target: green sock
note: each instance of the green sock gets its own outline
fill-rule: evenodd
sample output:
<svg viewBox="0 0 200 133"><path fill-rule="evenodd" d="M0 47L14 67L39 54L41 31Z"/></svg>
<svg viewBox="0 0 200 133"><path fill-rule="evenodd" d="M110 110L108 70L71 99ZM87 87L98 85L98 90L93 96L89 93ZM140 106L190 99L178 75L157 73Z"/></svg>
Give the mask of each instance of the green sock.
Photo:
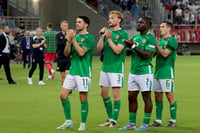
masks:
<svg viewBox="0 0 200 133"><path fill-rule="evenodd" d="M156 120L162 120L162 116L163 106L163 101L156 101Z"/></svg>
<svg viewBox="0 0 200 133"><path fill-rule="evenodd" d="M145 113L144 115L143 124L149 124L151 116L151 113Z"/></svg>
<svg viewBox="0 0 200 133"><path fill-rule="evenodd" d="M112 103L110 97L105 98L103 99L106 110L107 114L109 119L113 119L112 108Z"/></svg>
<svg viewBox="0 0 200 133"><path fill-rule="evenodd" d="M66 120L71 120L71 111L70 102L68 98L64 99L61 99L62 104L64 113L65 115Z"/></svg>
<svg viewBox="0 0 200 133"><path fill-rule="evenodd" d="M171 119L176 120L176 116L177 108L177 102L176 101L172 104L170 104L170 111Z"/></svg>
<svg viewBox="0 0 200 133"><path fill-rule="evenodd" d="M136 113L129 113L129 123L136 123Z"/></svg>
<svg viewBox="0 0 200 133"><path fill-rule="evenodd" d="M83 102L81 102L81 121L82 123L86 123L88 112L88 101L87 100Z"/></svg>
<svg viewBox="0 0 200 133"><path fill-rule="evenodd" d="M118 118L120 110L120 104L121 104L120 100L118 101L114 101L114 107L113 114L113 118L116 122L118 119Z"/></svg>

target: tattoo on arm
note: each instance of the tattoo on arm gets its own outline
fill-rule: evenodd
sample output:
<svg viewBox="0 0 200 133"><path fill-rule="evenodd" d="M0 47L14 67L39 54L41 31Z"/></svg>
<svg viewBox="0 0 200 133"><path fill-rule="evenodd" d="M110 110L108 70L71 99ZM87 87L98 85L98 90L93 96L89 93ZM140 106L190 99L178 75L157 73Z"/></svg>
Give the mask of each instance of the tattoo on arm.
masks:
<svg viewBox="0 0 200 133"><path fill-rule="evenodd" d="M87 48L83 46L82 49L84 50L85 54L88 50Z"/></svg>

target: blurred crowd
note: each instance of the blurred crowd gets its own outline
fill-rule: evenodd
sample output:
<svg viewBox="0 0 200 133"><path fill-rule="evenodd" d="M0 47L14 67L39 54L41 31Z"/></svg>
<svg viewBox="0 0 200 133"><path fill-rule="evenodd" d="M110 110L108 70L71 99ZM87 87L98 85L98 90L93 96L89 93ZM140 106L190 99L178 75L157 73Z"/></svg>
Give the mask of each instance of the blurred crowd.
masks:
<svg viewBox="0 0 200 133"><path fill-rule="evenodd" d="M166 8L168 12L168 19L174 20L173 21L173 23L176 24L199 24L200 22L200 0L161 0L161 1Z"/></svg>

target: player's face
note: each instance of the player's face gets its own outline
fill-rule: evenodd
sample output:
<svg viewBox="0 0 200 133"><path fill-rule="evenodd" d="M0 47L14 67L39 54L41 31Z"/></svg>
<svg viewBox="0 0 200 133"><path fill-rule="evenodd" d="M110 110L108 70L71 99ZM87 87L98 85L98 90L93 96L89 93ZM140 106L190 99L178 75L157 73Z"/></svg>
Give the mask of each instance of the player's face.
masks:
<svg viewBox="0 0 200 133"><path fill-rule="evenodd" d="M38 28L40 29L37 29L36 34L38 36L42 36L43 32L42 33L42 29Z"/></svg>
<svg viewBox="0 0 200 133"><path fill-rule="evenodd" d="M166 23L162 23L160 26L160 33L162 36L169 33L170 28L168 27Z"/></svg>
<svg viewBox="0 0 200 133"><path fill-rule="evenodd" d="M67 32L68 28L68 23L64 23L64 21L61 25L61 30L65 32Z"/></svg>
<svg viewBox="0 0 200 133"><path fill-rule="evenodd" d="M86 28L87 28L88 25L82 20L84 19L78 18L76 20L76 28L78 31L82 31L83 30Z"/></svg>
<svg viewBox="0 0 200 133"><path fill-rule="evenodd" d="M140 32L145 31L148 27L147 28L147 23L144 19L140 18L137 22L137 25L136 30Z"/></svg>
<svg viewBox="0 0 200 133"><path fill-rule="evenodd" d="M121 20L122 19L119 19L117 15L113 14L109 15L109 22L108 20L109 24L110 27L114 27L118 25L119 25L119 24Z"/></svg>

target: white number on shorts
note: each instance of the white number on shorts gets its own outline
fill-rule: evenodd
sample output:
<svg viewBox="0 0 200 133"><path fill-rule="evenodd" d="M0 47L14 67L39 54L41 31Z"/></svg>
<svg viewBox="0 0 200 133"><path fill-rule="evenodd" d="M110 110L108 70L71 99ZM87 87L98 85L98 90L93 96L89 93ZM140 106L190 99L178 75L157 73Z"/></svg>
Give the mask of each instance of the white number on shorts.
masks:
<svg viewBox="0 0 200 133"><path fill-rule="evenodd" d="M87 78L81 80L83 80L83 87L86 88L89 86L89 82Z"/></svg>

